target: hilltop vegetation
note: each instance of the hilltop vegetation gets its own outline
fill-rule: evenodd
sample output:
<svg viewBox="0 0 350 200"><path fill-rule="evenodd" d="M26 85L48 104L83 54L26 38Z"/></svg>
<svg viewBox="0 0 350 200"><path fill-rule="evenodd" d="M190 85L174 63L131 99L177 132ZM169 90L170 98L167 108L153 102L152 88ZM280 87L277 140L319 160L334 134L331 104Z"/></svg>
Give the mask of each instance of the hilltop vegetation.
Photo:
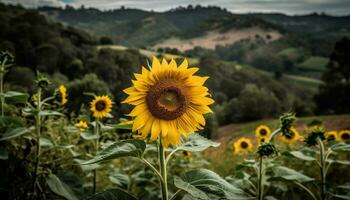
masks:
<svg viewBox="0 0 350 200"><path fill-rule="evenodd" d="M2 29L1 34L0 50L7 50L15 54L17 66L13 67L6 77L7 89L13 89L23 91L30 91L37 70L47 74L54 82L52 89L63 83L68 87L69 95L68 109L76 113L81 109L80 105L89 103L91 98L83 94L87 91L98 94L109 94L116 103L113 115L119 117L128 112L129 108L119 103L124 99L126 95L121 91L129 85L134 73L138 71L142 65L147 67L147 60L156 52L121 47L115 48L104 48L98 44L107 44L111 42L108 38L89 33L83 30L56 22L49 19L35 10L26 10L19 6L7 6L0 4L1 25ZM245 39L228 46L219 46L212 50L196 47L185 52L174 52L180 54L174 57L180 63L185 56L191 56L191 65L200 65L202 75L211 76L207 84L216 102L213 107L215 115L208 116L209 121L208 134L218 125L275 117L280 113L292 109L300 115L312 115L316 107L313 99L321 81L295 75L306 74L303 70L319 69L313 77L319 77L323 71L323 67L315 68L311 63L327 62L322 58L317 58L315 62L314 55L307 47L298 45L302 39L288 35L280 29L284 34L282 38L274 41L266 42L266 38L256 36L254 40ZM279 30L274 25L249 16L233 15L225 10L212 7L205 8L198 7L194 8L177 9L162 13L158 13L127 9L104 12L92 9L76 9L43 8L39 10L48 14L58 14L66 20L71 19L77 23L84 22L86 26L94 27L91 23L98 23L107 16L106 23L118 14L118 20L133 20L138 21L142 16L145 20L150 16L162 16L168 20L172 20L176 27L185 27L182 33L191 33L190 28L206 30L210 27L221 27L221 32L229 29L223 25L233 24L237 27L259 26L262 28ZM217 23L208 23L205 27L198 25L211 20L203 20L204 16L220 16L224 24ZM140 39L144 38L135 33L138 31L127 22L125 26L114 26L117 28L130 27L129 35L135 34ZM142 30L146 34L152 35L156 27L165 28L156 23L149 26L149 31ZM243 17L246 21L225 21L231 17ZM191 16L192 12L194 16L192 21L180 20L180 16ZM126 31L118 36L128 35ZM294 75L284 75L285 71ZM158 55L162 57L163 50ZM25 77L19 81L18 77ZM167 58L173 57L170 53ZM201 11L207 11L205 15ZM189 37L182 34L184 38Z"/></svg>

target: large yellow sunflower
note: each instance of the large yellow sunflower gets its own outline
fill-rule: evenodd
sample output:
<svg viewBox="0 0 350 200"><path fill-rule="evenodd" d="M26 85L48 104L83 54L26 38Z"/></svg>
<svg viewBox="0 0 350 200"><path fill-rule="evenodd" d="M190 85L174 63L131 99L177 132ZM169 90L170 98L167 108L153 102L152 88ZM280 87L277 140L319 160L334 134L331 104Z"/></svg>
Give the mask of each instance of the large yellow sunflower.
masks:
<svg viewBox="0 0 350 200"><path fill-rule="evenodd" d="M343 130L339 132L339 140L343 142L347 142L350 141L350 130Z"/></svg>
<svg viewBox="0 0 350 200"><path fill-rule="evenodd" d="M233 143L233 148L235 153L247 153L252 151L253 149L253 145L250 139L246 138L247 137L244 137L240 138L240 139Z"/></svg>
<svg viewBox="0 0 350 200"><path fill-rule="evenodd" d="M67 90L65 86L64 85L60 85L58 89L60 95L61 101L61 105L65 105L68 101L67 98L68 94L67 96Z"/></svg>
<svg viewBox="0 0 350 200"><path fill-rule="evenodd" d="M257 127L255 131L256 137L261 138L265 138L265 139L269 138L269 137L271 133L271 131L269 127L265 125L261 125Z"/></svg>
<svg viewBox="0 0 350 200"><path fill-rule="evenodd" d="M281 138L283 142L289 144L293 144L299 140L301 139L301 137L298 131L293 127L289 130L291 131L291 135L289 136L281 135Z"/></svg>
<svg viewBox="0 0 350 200"><path fill-rule="evenodd" d="M339 141L339 139L337 131L329 131L326 133L326 137L327 141Z"/></svg>
<svg viewBox="0 0 350 200"><path fill-rule="evenodd" d="M90 104L90 109L93 114L93 117L98 118L102 118L107 116L111 111L112 107L112 103L111 99L107 96L96 96L92 102Z"/></svg>
<svg viewBox="0 0 350 200"><path fill-rule="evenodd" d="M137 131L141 138L145 139L149 134L151 140L156 140L160 135L163 146L167 147L169 144L174 145L180 144L182 136L186 138L188 133L197 131L204 128L205 123L204 114L211 112L213 111L207 106L215 102L210 98L206 96L210 95L207 88L202 85L209 77L202 77L194 75L198 70L198 68L188 68L188 63L186 58L179 67L173 59L168 63L164 58L161 62L155 57L153 57L152 66L150 71L142 66L142 74L135 74L136 80L132 80L133 86L124 90L125 93L129 95L123 102L135 106L129 115L134 117L133 132Z"/></svg>

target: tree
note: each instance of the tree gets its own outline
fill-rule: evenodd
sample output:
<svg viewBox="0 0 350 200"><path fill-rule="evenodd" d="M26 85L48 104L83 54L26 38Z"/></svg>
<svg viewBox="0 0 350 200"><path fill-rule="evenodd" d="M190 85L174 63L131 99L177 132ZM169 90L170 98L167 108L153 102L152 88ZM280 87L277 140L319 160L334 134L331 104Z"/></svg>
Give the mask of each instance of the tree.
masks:
<svg viewBox="0 0 350 200"><path fill-rule="evenodd" d="M315 98L319 110L317 111L324 113L350 113L350 59L349 61L350 54L350 39L345 37L336 43L333 51L330 56L330 60L322 77L324 83L319 89L319 94Z"/></svg>

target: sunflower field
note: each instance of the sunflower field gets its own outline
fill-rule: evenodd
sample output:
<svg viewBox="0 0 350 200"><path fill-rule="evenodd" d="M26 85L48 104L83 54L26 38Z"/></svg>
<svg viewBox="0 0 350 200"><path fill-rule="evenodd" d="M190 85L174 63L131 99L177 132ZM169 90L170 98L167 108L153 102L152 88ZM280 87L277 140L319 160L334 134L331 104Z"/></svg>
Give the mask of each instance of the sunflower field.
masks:
<svg viewBox="0 0 350 200"><path fill-rule="evenodd" d="M44 74L37 71L33 94L24 93L17 91L6 91L4 87L4 78L15 63L15 58L10 52L0 52L0 90L1 104L0 163L1 170L0 191L4 199L51 199L148 200L158 199L167 200L205 200L222 199L237 200L254 199L258 200L293 199L327 200L336 199L350 199L349 159L350 147L350 130L327 130L317 121L302 129L295 126L297 119L294 112L283 113L275 125L259 124L251 135L236 136L222 143L208 139L202 135L206 122L205 116L213 112L211 106L214 102L211 93L205 85L208 76L197 75L199 68L190 66L186 58L180 62L170 59L153 57L147 66L139 66L141 73L135 73L128 87L122 91L128 96L120 103L129 105L129 110L122 118L116 118L111 114L116 104L108 94L95 94L87 90L81 98L88 99L91 103L81 106L78 114L69 113L65 106L71 100L71 93L63 83L54 89L50 79ZM217 163L224 163L226 170L222 171Z"/></svg>

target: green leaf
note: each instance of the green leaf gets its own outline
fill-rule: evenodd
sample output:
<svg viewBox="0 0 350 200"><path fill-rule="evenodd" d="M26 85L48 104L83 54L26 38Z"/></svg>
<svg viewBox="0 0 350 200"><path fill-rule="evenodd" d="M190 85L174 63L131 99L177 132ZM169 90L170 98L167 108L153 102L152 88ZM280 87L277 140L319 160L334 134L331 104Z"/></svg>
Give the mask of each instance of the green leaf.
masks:
<svg viewBox="0 0 350 200"><path fill-rule="evenodd" d="M40 140L40 146L45 147L53 147L54 146L51 140L50 140L46 138L41 137Z"/></svg>
<svg viewBox="0 0 350 200"><path fill-rule="evenodd" d="M308 161L312 161L316 160L315 158L304 154L303 152L299 151L292 151L288 153L290 153L290 154L299 159Z"/></svg>
<svg viewBox="0 0 350 200"><path fill-rule="evenodd" d="M328 159L327 162L341 164L346 165L350 165L350 161L346 160L334 160Z"/></svg>
<svg viewBox="0 0 350 200"><path fill-rule="evenodd" d="M109 179L110 181L120 187L124 187L127 188L130 183L130 177L125 173L120 170L116 170L118 169L115 170L110 174Z"/></svg>
<svg viewBox="0 0 350 200"><path fill-rule="evenodd" d="M207 200L209 199L209 196L203 191L199 189L198 189L194 186L189 183L184 181L179 177L175 176L174 178L174 182L175 186L187 192L191 195L196 198Z"/></svg>
<svg viewBox="0 0 350 200"><path fill-rule="evenodd" d="M40 116L65 116L61 113L56 111L48 110L44 110L39 112Z"/></svg>
<svg viewBox="0 0 350 200"><path fill-rule="evenodd" d="M6 132L6 129L13 128L23 127L23 123L22 122L19 118L13 117L6 117L8 116L1 117L0 115L0 129L2 132Z"/></svg>
<svg viewBox="0 0 350 200"><path fill-rule="evenodd" d="M277 166L277 167L272 168L274 175L272 178L272 179L281 178L285 180L291 181L306 182L313 181L314 179L307 176L301 173L289 168L281 166Z"/></svg>
<svg viewBox="0 0 350 200"><path fill-rule="evenodd" d="M114 189L109 189L102 192L96 194L87 198L86 200L137 200L137 198L126 191L122 189L118 188L112 188Z"/></svg>
<svg viewBox="0 0 350 200"><path fill-rule="evenodd" d="M61 181L56 175L52 174L50 174L46 180L47 183L50 189L56 194L65 198L69 200L78 200L78 199L68 185Z"/></svg>
<svg viewBox="0 0 350 200"><path fill-rule="evenodd" d="M14 91L9 91L4 94L5 100L6 103L9 104L25 104L27 101L29 97L29 95L28 94Z"/></svg>
<svg viewBox="0 0 350 200"><path fill-rule="evenodd" d="M242 199L253 199L254 197L249 196L242 190L232 185L215 173L209 170L205 169L197 169L185 173L181 178L176 180L176 186L192 195L195 195L196 198L208 199L204 194L208 195L209 194L220 196L222 198L241 200ZM202 191L203 192L199 192L199 190Z"/></svg>
<svg viewBox="0 0 350 200"><path fill-rule="evenodd" d="M87 130L88 131L84 131L80 133L80 135L83 139L88 140L95 140L99 138L98 135L95 134L95 132Z"/></svg>
<svg viewBox="0 0 350 200"><path fill-rule="evenodd" d="M134 124L126 122L122 122L120 123L112 126L117 129L127 130L131 130L133 125Z"/></svg>
<svg viewBox="0 0 350 200"><path fill-rule="evenodd" d="M0 160L7 160L8 158L8 152L5 148L1 147L0 148Z"/></svg>
<svg viewBox="0 0 350 200"><path fill-rule="evenodd" d="M349 200L350 200L350 196L348 195L344 195L334 194L336 195L331 195L338 198L340 199Z"/></svg>
<svg viewBox="0 0 350 200"><path fill-rule="evenodd" d="M330 147L333 151L350 151L350 144L342 143L336 143Z"/></svg>
<svg viewBox="0 0 350 200"><path fill-rule="evenodd" d="M97 163L104 161L115 159L115 158L126 157L130 156L131 157L141 157L146 148L146 144L144 141L140 140L130 139L132 140L127 140L119 142L117 142L104 149L96 156L92 159L86 162L82 163L82 165Z"/></svg>
<svg viewBox="0 0 350 200"><path fill-rule="evenodd" d="M177 150L181 150L195 152L203 151L208 148L211 147L216 147L220 146L220 143L214 142L203 137L198 134L189 134L188 140L183 143L183 144L178 146L176 149Z"/></svg>
<svg viewBox="0 0 350 200"><path fill-rule="evenodd" d="M12 139L27 133L32 132L30 131L34 130L34 127L28 128L21 127L19 128L15 128L7 130L2 136L1 134L0 141L2 141Z"/></svg>

